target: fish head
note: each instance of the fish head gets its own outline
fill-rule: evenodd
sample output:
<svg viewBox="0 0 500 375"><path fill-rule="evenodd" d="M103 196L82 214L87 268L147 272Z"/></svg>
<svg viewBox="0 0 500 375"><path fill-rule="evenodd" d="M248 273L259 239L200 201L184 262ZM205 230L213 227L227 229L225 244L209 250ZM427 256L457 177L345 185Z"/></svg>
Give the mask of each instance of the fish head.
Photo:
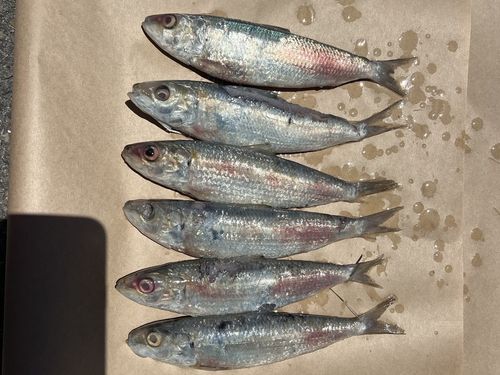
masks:
<svg viewBox="0 0 500 375"><path fill-rule="evenodd" d="M148 200L132 200L126 202L123 208L124 213L130 223L142 233L157 242L175 249L181 251L183 247L185 229L187 221L183 214L182 208L174 204L169 205L162 201Z"/></svg>
<svg viewBox="0 0 500 375"><path fill-rule="evenodd" d="M142 24L143 31L164 51L183 62L189 64L191 60L201 55L205 42L205 21L202 17L194 15L172 14L162 14L160 15L153 15L146 17Z"/></svg>
<svg viewBox="0 0 500 375"><path fill-rule="evenodd" d="M165 278L158 272L147 270L141 270L122 277L116 283L115 287L121 294L135 302L148 306L157 306L160 301L170 300L172 294L166 285Z"/></svg>
<svg viewBox="0 0 500 375"><path fill-rule="evenodd" d="M131 273L119 279L116 283L115 288L123 295L133 301L143 305L164 309L168 309L177 304L182 304L185 293L185 281L174 274L167 269L162 269L164 266L156 266Z"/></svg>
<svg viewBox="0 0 500 375"><path fill-rule="evenodd" d="M188 82L176 81L153 81L134 84L132 90L128 95L132 102L140 109L162 123L181 131L183 127L192 123L196 120L196 111L198 104L197 96L193 88Z"/></svg>
<svg viewBox="0 0 500 375"><path fill-rule="evenodd" d="M131 331L128 336L127 344L135 354L141 357L146 357L172 364L185 367L194 366L196 363L195 344L193 339L188 334L179 332L171 325L165 324L161 322L153 322L137 328ZM175 318L170 321L175 321Z"/></svg>
<svg viewBox="0 0 500 375"><path fill-rule="evenodd" d="M145 177L164 186L176 189L181 187L186 183L192 159L193 159L193 153L189 146L189 142L177 141L165 141L161 142L146 142L127 145L122 152L122 157L127 164L135 171Z"/></svg>

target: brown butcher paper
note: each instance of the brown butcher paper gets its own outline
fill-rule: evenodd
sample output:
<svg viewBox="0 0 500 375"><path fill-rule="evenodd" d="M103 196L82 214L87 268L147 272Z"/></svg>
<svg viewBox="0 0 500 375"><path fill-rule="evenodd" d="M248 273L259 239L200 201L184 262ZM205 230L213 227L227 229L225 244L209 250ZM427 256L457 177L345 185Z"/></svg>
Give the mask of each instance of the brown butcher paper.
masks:
<svg viewBox="0 0 500 375"><path fill-rule="evenodd" d="M11 170L9 240L4 370L6 374L34 373L71 374L201 374L203 370L183 369L136 356L125 343L129 330L148 322L176 315L138 305L119 294L114 288L117 278L144 267L188 258L148 240L127 222L121 208L129 198L185 198L146 180L126 166L120 155L124 145L140 141L184 138L166 132L142 117L126 96L135 82L165 79L204 79L163 54L142 32L140 24L147 15L161 13L208 13L288 28L295 33L379 60L418 56L417 63L396 72L410 90L402 110L394 113L393 122L408 124L408 128L322 151L286 157L346 179L385 177L401 183L397 190L364 198L360 203L334 203L309 210L335 214L364 215L401 205L405 207L390 224L399 225L402 231L372 239L349 239L294 258L346 263L385 254L388 263L374 270L372 276L384 289L348 284L334 289L356 313L364 312L392 293L399 299L382 317L406 329L406 336L378 335L351 338L310 354L267 366L224 373L258 374L264 371L274 374L461 374L464 358L476 361L481 352L464 344L464 263L471 301L465 310L469 317L480 315L485 302L478 285L495 271L485 253L482 268L467 269L474 251L480 253L495 242L496 201L488 198L491 184L479 183L496 172L497 163L488 159L488 148L496 142L493 124L495 105L487 111L472 104L484 121L484 130L473 132L467 105L467 89L471 11L469 1L350 0L234 1L107 1L17 0L16 57ZM286 99L356 121L379 111L399 98L376 84L354 83L335 89L282 94ZM286 307L285 311L347 316L353 315L334 293L326 290L308 300ZM466 321L466 333L480 345L483 336L475 336L473 326L493 317L495 310L489 301L490 316ZM475 71L485 82L469 82L477 96L489 83L487 71ZM486 241L469 242L471 228L481 227ZM493 341L493 333L484 325L485 335ZM475 48L479 51L495 48L492 44ZM474 218L469 215L483 205Z"/></svg>

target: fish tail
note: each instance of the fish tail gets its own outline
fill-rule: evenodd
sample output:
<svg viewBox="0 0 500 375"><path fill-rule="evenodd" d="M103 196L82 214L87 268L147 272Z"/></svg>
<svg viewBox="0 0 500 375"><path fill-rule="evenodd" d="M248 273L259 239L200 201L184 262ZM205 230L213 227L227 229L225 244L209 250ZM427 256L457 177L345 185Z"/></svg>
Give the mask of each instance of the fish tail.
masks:
<svg viewBox="0 0 500 375"><path fill-rule="evenodd" d="M398 228L388 227L380 225L392 217L396 212L400 211L404 207L400 206L382 211L374 214L360 217L355 220L358 222L356 226L359 236L370 234L391 232L395 232L401 230Z"/></svg>
<svg viewBox="0 0 500 375"><path fill-rule="evenodd" d="M360 135L363 139L377 135L382 133L401 128L408 127L404 124L387 124L382 121L390 117L392 113L395 108L401 108L403 100L399 100L391 105L385 109L364 120L358 122L354 124L357 128Z"/></svg>
<svg viewBox="0 0 500 375"><path fill-rule="evenodd" d="M385 191L394 189L399 186L398 183L392 180L388 180L384 179L385 180L375 180L361 181L354 183L355 187L354 196L355 194L354 200L364 196L373 194Z"/></svg>
<svg viewBox="0 0 500 375"><path fill-rule="evenodd" d="M366 274L369 271L374 267L384 262L385 259L383 255L381 255L374 260L358 263L353 265L353 270L349 278L349 281L356 282L363 284L368 285L379 288L382 287L374 281L371 277Z"/></svg>
<svg viewBox="0 0 500 375"><path fill-rule="evenodd" d="M372 61L374 68L372 74L370 78L375 82L393 91L401 96L406 96L407 91L400 82L399 82L392 76L397 68L407 64L413 63L416 59L416 57L407 58L382 61Z"/></svg>
<svg viewBox="0 0 500 375"><path fill-rule="evenodd" d="M388 307L392 305L396 300L396 296L389 296L389 297L376 306L372 309L362 314L358 318L364 325L363 334L405 334L404 330L395 324L391 324L383 321L378 320L382 314L386 311Z"/></svg>

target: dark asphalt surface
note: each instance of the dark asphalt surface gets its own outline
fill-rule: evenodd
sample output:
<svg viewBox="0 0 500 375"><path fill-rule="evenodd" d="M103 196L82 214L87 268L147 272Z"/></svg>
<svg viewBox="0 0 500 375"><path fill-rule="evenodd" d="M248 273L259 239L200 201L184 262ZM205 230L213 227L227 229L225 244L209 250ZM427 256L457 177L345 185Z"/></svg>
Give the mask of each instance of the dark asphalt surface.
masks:
<svg viewBox="0 0 500 375"><path fill-rule="evenodd" d="M7 224L6 217L8 193L9 157L9 143L11 131L10 123L11 115L12 84L13 80L13 62L14 30L15 0L0 0L0 339L0 364L3 346L3 321L4 289L5 264L6 246L6 230Z"/></svg>

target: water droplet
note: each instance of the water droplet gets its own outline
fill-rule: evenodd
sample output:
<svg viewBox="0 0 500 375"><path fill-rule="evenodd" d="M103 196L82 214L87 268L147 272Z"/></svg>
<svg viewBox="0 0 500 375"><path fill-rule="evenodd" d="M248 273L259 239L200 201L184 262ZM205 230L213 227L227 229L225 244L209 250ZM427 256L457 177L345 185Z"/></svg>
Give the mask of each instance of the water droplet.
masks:
<svg viewBox="0 0 500 375"><path fill-rule="evenodd" d="M455 41L449 41L447 45L448 46L448 50L452 52L456 52L458 48L458 43Z"/></svg>
<svg viewBox="0 0 500 375"><path fill-rule="evenodd" d="M439 288L441 288L445 285L445 281L443 279L439 279L436 283L438 287Z"/></svg>
<svg viewBox="0 0 500 375"><path fill-rule="evenodd" d="M369 160L373 160L377 155L377 147L372 144L368 144L363 147L362 152L363 157L364 157Z"/></svg>
<svg viewBox="0 0 500 375"><path fill-rule="evenodd" d="M399 145L402 149L405 145L405 142L403 141L402 140L399 144Z"/></svg>
<svg viewBox="0 0 500 375"><path fill-rule="evenodd" d="M315 17L315 13L314 8L310 5L302 5L298 8L296 16L300 23L304 25L309 25L313 22L314 22Z"/></svg>
<svg viewBox="0 0 500 375"><path fill-rule="evenodd" d="M447 101L440 99L436 99L431 97L429 100L431 105L431 109L428 115L428 119L435 120L439 119L444 125L451 123L453 118L450 114L451 109L450 105Z"/></svg>
<svg viewBox="0 0 500 375"><path fill-rule="evenodd" d="M377 154L377 156L383 156L384 152L382 149L378 149Z"/></svg>
<svg viewBox="0 0 500 375"><path fill-rule="evenodd" d="M414 182L415 181L411 178L408 180L409 184L413 184Z"/></svg>
<svg viewBox="0 0 500 375"><path fill-rule="evenodd" d="M432 198L434 195L437 189L437 180L433 180L435 181L427 181L422 184L421 188L421 192L424 197L428 198Z"/></svg>
<svg viewBox="0 0 500 375"><path fill-rule="evenodd" d="M381 55L382 52L380 48L375 48L373 51L373 55L377 57Z"/></svg>
<svg viewBox="0 0 500 375"><path fill-rule="evenodd" d="M438 335L439 332L436 330L435 332L434 330L434 335Z"/></svg>
<svg viewBox="0 0 500 375"><path fill-rule="evenodd" d="M393 56L393 52L392 51L388 51L387 54L388 57L392 57Z"/></svg>
<svg viewBox="0 0 500 375"><path fill-rule="evenodd" d="M342 14L344 21L349 22L353 22L360 18L362 15L360 11L353 6L348 6L343 9Z"/></svg>
<svg viewBox="0 0 500 375"><path fill-rule="evenodd" d="M479 254L477 252L473 257L471 261L471 264L475 267L480 267L482 264L482 260Z"/></svg>
<svg viewBox="0 0 500 375"><path fill-rule="evenodd" d="M431 133L431 132L427 124L411 123L409 127L410 127L410 130L414 133L417 138L422 139L426 139Z"/></svg>
<svg viewBox="0 0 500 375"><path fill-rule="evenodd" d="M424 150L427 146L425 143L421 145L421 146Z"/></svg>
<svg viewBox="0 0 500 375"><path fill-rule="evenodd" d="M404 137L404 132L401 130L397 130L395 133L396 137L400 138Z"/></svg>
<svg viewBox="0 0 500 375"><path fill-rule="evenodd" d="M442 262L443 258L443 253L438 251L437 251L433 254L433 258L435 262Z"/></svg>
<svg viewBox="0 0 500 375"><path fill-rule="evenodd" d="M349 110L349 115L352 117L356 117L358 114L358 112L356 108L353 108Z"/></svg>
<svg viewBox="0 0 500 375"><path fill-rule="evenodd" d="M445 141L449 141L451 136L449 132L444 132L442 135L442 140Z"/></svg>
<svg viewBox="0 0 500 375"><path fill-rule="evenodd" d="M427 34L426 33L425 38L429 39L431 36L431 34Z"/></svg>
<svg viewBox="0 0 500 375"><path fill-rule="evenodd" d="M500 158L500 143L498 143L491 147L490 151L493 157L497 160L499 160Z"/></svg>
<svg viewBox="0 0 500 375"><path fill-rule="evenodd" d="M470 236L472 240L477 241L485 241L484 235L481 229L479 228L475 228L471 231L471 235Z"/></svg>
<svg viewBox="0 0 500 375"><path fill-rule="evenodd" d="M339 111L343 111L345 108L345 104L341 102L342 103L339 103L337 107Z"/></svg>
<svg viewBox="0 0 500 375"><path fill-rule="evenodd" d="M388 43L387 41L387 46L390 47L392 46L392 42L390 40Z"/></svg>
<svg viewBox="0 0 500 375"><path fill-rule="evenodd" d="M456 87L455 91L456 91L457 94L461 94L462 92L462 88L460 87Z"/></svg>
<svg viewBox="0 0 500 375"><path fill-rule="evenodd" d="M424 205L420 202L416 202L413 206L413 211L416 213L421 213L423 211L424 207Z"/></svg>
<svg viewBox="0 0 500 375"><path fill-rule="evenodd" d="M434 249L436 249L438 251L444 251L445 243L443 240L439 239L434 242Z"/></svg>
<svg viewBox="0 0 500 375"><path fill-rule="evenodd" d="M483 126L483 120L481 118L477 117L478 118L474 118L471 123L472 128L477 131L481 130Z"/></svg>
<svg viewBox="0 0 500 375"><path fill-rule="evenodd" d="M429 276L432 277L435 275L435 271L434 270L430 270L432 271L429 271Z"/></svg>
<svg viewBox="0 0 500 375"><path fill-rule="evenodd" d="M445 268L445 272L447 273L451 273L453 269L451 265L446 265Z"/></svg>
<svg viewBox="0 0 500 375"><path fill-rule="evenodd" d="M354 53L357 55L361 56L366 57L368 53L368 45L366 39L358 39L355 43Z"/></svg>

